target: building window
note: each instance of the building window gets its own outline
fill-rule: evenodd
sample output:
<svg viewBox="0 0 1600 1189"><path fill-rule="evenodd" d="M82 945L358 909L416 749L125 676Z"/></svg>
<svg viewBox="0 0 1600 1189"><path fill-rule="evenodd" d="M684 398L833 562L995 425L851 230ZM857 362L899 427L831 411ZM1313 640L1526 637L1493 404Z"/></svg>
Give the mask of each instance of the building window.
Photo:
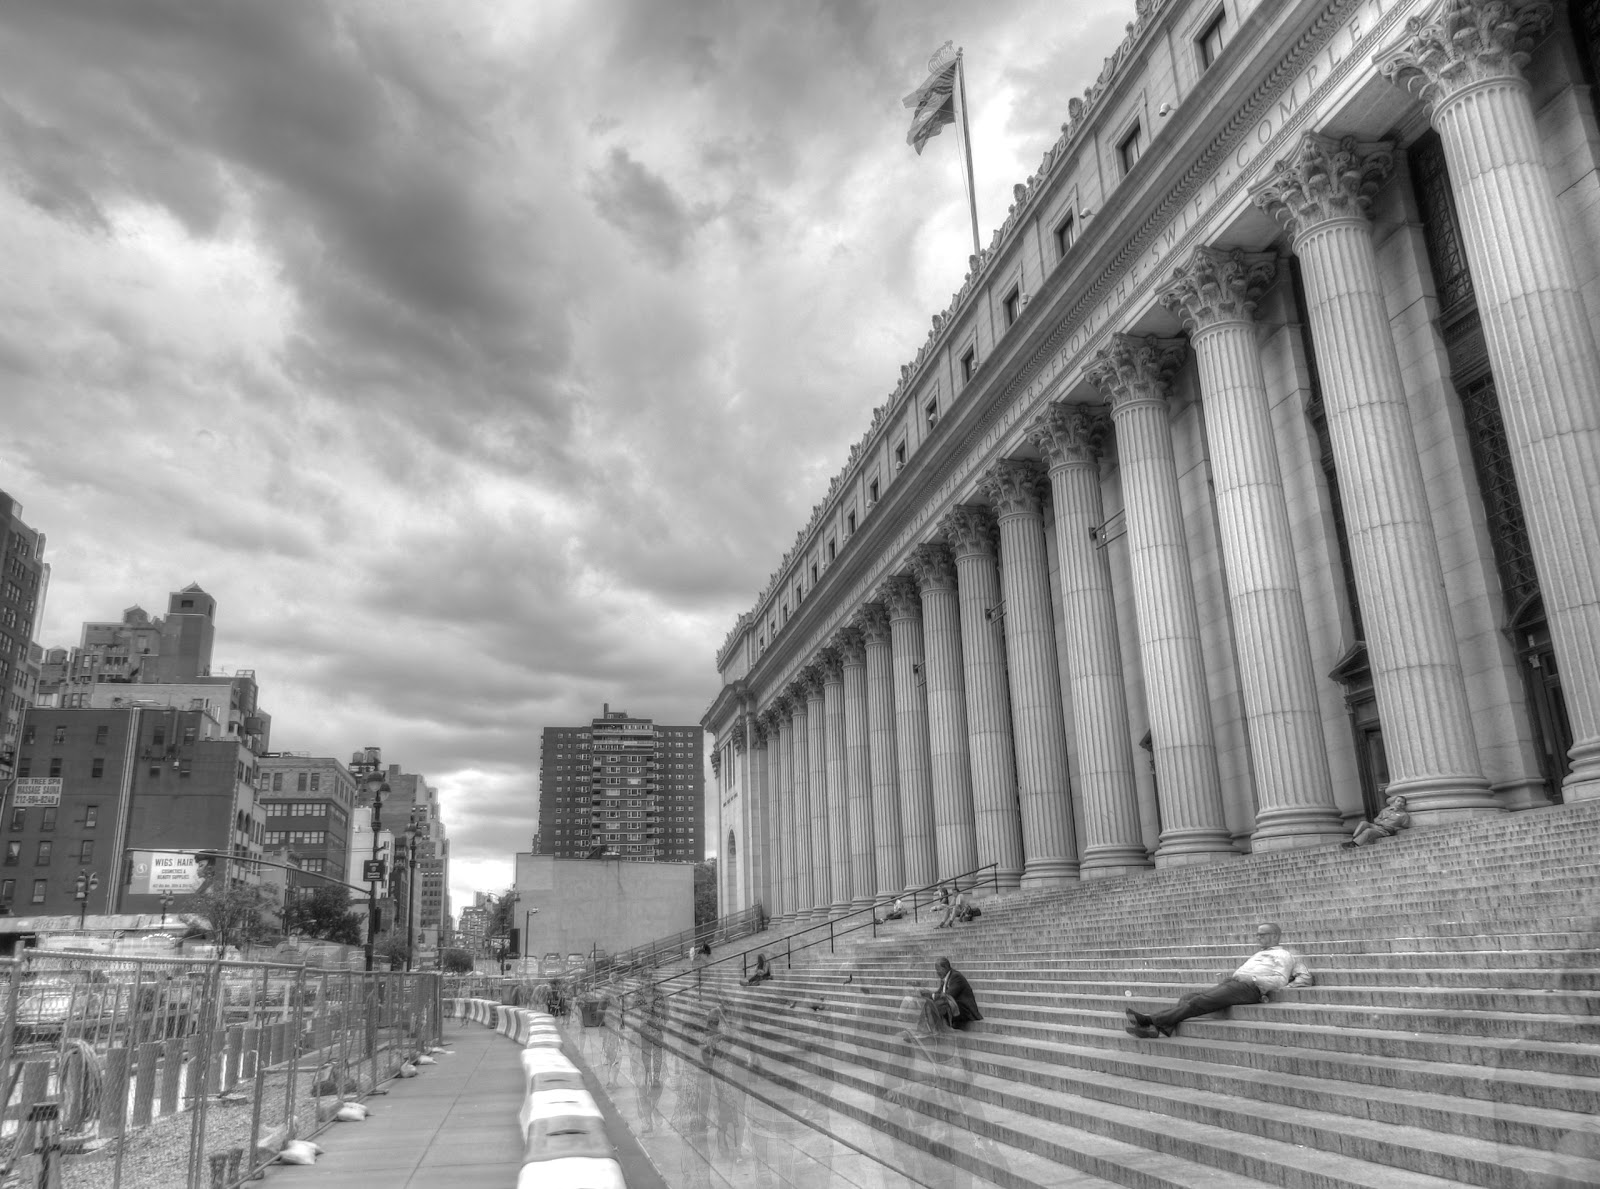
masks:
<svg viewBox="0 0 1600 1189"><path fill-rule="evenodd" d="M52 757L50 761L49 772L49 777L60 777L62 774L62 759L59 757Z"/></svg>
<svg viewBox="0 0 1600 1189"><path fill-rule="evenodd" d="M834 540L827 541L827 559L830 563L836 559L837 553L837 546Z"/></svg>
<svg viewBox="0 0 1600 1189"><path fill-rule="evenodd" d="M1003 312L1005 325L1009 327L1015 323L1019 317L1021 296L1019 287L1014 286L1003 300Z"/></svg>
<svg viewBox="0 0 1600 1189"><path fill-rule="evenodd" d="M58 812L57 807L43 807L41 811L42 819L40 828L42 832L53 832L56 828Z"/></svg>
<svg viewBox="0 0 1600 1189"><path fill-rule="evenodd" d="M35 865L50 865L53 853L53 840L41 840L37 845Z"/></svg>
<svg viewBox="0 0 1600 1189"><path fill-rule="evenodd" d="M1118 143L1117 150L1122 173L1126 175L1136 164L1142 153L1142 126L1136 121L1131 128Z"/></svg>
<svg viewBox="0 0 1600 1189"><path fill-rule="evenodd" d="M18 762L17 775L20 777L26 777L31 775L31 757L21 757Z"/></svg>
<svg viewBox="0 0 1600 1189"><path fill-rule="evenodd" d="M98 813L98 806L94 804L85 805L85 814L83 824L86 829L91 829L97 827Z"/></svg>
<svg viewBox="0 0 1600 1189"><path fill-rule="evenodd" d="M13 832L19 832L25 829L26 815L26 810L22 808L14 808L11 814L9 830Z"/></svg>
<svg viewBox="0 0 1600 1189"><path fill-rule="evenodd" d="M1054 238L1058 260L1065 256L1075 240L1075 223L1073 215L1069 214L1054 228Z"/></svg>
<svg viewBox="0 0 1600 1189"><path fill-rule="evenodd" d="M192 727L184 728L183 737L183 745L193 745L197 740L197 728Z"/></svg>
<svg viewBox="0 0 1600 1189"><path fill-rule="evenodd" d="M103 745L107 743L109 730L108 726L101 725L96 728L95 741L95 745Z"/></svg>
<svg viewBox="0 0 1600 1189"><path fill-rule="evenodd" d="M879 480L875 478L870 481L868 489L869 497L869 505L874 504L879 500Z"/></svg>
<svg viewBox="0 0 1600 1189"><path fill-rule="evenodd" d="M15 890L16 880L13 878L0 881L0 902L9 902L14 898Z"/></svg>
<svg viewBox="0 0 1600 1189"><path fill-rule="evenodd" d="M63 724L55 727L53 733L53 743L58 744L64 744L66 741L66 728Z"/></svg>
<svg viewBox="0 0 1600 1189"><path fill-rule="evenodd" d="M19 865L22 841L11 841L6 844L6 851L4 861L4 865L11 866Z"/></svg>
<svg viewBox="0 0 1600 1189"><path fill-rule="evenodd" d="M90 774L92 778L102 778L104 774L104 759L100 757L94 757L92 761L91 773Z"/></svg>
<svg viewBox="0 0 1600 1189"><path fill-rule="evenodd" d="M976 365L976 347L970 347L960 358L960 372L963 383L970 381L975 371Z"/></svg>
<svg viewBox="0 0 1600 1189"><path fill-rule="evenodd" d="M33 889L31 901L34 904L40 904L44 903L46 898L48 881L45 879L35 879L33 885Z"/></svg>
<svg viewBox="0 0 1600 1189"><path fill-rule="evenodd" d="M894 450L894 457L897 471L904 468L906 461L906 443L903 438L896 446Z"/></svg>
<svg viewBox="0 0 1600 1189"><path fill-rule="evenodd" d="M1224 34L1226 15L1224 10L1206 27L1196 42L1201 63L1203 69L1208 68L1219 56L1224 46Z"/></svg>
<svg viewBox="0 0 1600 1189"><path fill-rule="evenodd" d="M93 859L94 844L93 840L84 840L80 842L78 862L83 863L90 863Z"/></svg>
<svg viewBox="0 0 1600 1189"><path fill-rule="evenodd" d="M310 774L309 787L309 791L316 792L320 791L320 772L313 772Z"/></svg>
<svg viewBox="0 0 1600 1189"><path fill-rule="evenodd" d="M939 413L937 399L936 397L926 403L924 410L927 427L931 429L937 424Z"/></svg>
<svg viewBox="0 0 1600 1189"><path fill-rule="evenodd" d="M308 773L300 771L297 775L296 791L304 792L308 790Z"/></svg>
<svg viewBox="0 0 1600 1189"><path fill-rule="evenodd" d="M25 745L33 744L35 741L35 726L29 725L23 729L21 742Z"/></svg>
<svg viewBox="0 0 1600 1189"><path fill-rule="evenodd" d="M846 521L847 535L853 535L857 528L857 518L854 510L847 513Z"/></svg>
<svg viewBox="0 0 1600 1189"><path fill-rule="evenodd" d="M278 792L283 791L284 779L284 774L281 772L274 772L272 778L271 791Z"/></svg>

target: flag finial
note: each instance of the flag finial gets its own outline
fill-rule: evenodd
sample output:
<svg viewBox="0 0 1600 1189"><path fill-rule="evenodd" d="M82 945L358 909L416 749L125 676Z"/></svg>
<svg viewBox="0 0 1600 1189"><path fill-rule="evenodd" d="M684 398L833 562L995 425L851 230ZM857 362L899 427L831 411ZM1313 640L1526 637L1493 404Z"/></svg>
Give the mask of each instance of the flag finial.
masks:
<svg viewBox="0 0 1600 1189"><path fill-rule="evenodd" d="M957 57L958 53L953 46L953 40L947 40L930 58L928 62L928 68L930 72L937 71L943 66L947 65Z"/></svg>

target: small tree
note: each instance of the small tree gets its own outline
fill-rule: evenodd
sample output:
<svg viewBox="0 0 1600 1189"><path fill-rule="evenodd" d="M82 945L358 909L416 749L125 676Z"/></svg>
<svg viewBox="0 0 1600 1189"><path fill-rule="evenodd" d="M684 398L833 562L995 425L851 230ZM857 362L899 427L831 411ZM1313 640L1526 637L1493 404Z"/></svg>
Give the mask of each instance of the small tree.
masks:
<svg viewBox="0 0 1600 1189"><path fill-rule="evenodd" d="M349 945L361 945L364 941L362 921L350 912L349 891L342 886L330 884L316 887L306 894L290 901L284 912L285 930L313 939Z"/></svg>
<svg viewBox="0 0 1600 1189"><path fill-rule="evenodd" d="M475 964L472 956L467 950L456 948L448 948L441 953L441 965L444 973L463 974L471 974L475 969Z"/></svg>
<svg viewBox="0 0 1600 1189"><path fill-rule="evenodd" d="M694 868L694 924L697 929L715 922L718 917L717 860L713 858L696 864Z"/></svg>
<svg viewBox="0 0 1600 1189"><path fill-rule="evenodd" d="M405 967L410 958L411 950L405 937L400 934L392 934L378 941L374 949L374 961L388 961L392 969Z"/></svg>
<svg viewBox="0 0 1600 1189"><path fill-rule="evenodd" d="M184 920L191 936L210 934L222 953L229 945L242 947L265 940L275 932L269 922L275 905L259 888L250 886L225 886L212 879L187 898Z"/></svg>

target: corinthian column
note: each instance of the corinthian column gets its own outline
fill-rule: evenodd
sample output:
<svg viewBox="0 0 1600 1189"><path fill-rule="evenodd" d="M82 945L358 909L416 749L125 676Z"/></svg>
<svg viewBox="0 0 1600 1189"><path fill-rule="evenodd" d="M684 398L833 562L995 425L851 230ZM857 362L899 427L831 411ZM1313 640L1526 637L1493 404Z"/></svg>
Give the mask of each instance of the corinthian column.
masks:
<svg viewBox="0 0 1600 1189"><path fill-rule="evenodd" d="M1024 865L1005 663L1003 608L996 563L997 536L994 519L988 508L958 505L939 522L938 531L950 547L956 565L974 819L978 865L996 864L996 880L1001 891L1017 888Z"/></svg>
<svg viewBox="0 0 1600 1189"><path fill-rule="evenodd" d="M888 613L881 603L866 603L854 622L864 644L866 719L866 756L874 846L871 869L874 877L871 894L878 898L895 896L905 885L897 764L893 662L891 652L891 627Z"/></svg>
<svg viewBox="0 0 1600 1189"><path fill-rule="evenodd" d="M875 887L875 826L872 808L868 731L867 676L865 645L858 627L848 626L836 635L834 642L843 666L843 727L848 818L844 840L848 855L850 907L857 910L872 904ZM836 898L842 894L836 886Z"/></svg>
<svg viewBox="0 0 1600 1189"><path fill-rule="evenodd" d="M779 709L781 698L761 714L760 720L766 739L768 806L768 828L764 841L768 851L769 897L764 906L770 918L781 919L788 911L788 884L793 880L787 853L789 828L786 815L792 803L792 794L785 786L783 775L783 759L790 743L782 727L788 716Z"/></svg>
<svg viewBox="0 0 1600 1189"><path fill-rule="evenodd" d="M754 713L747 716L747 779L750 798L746 815L747 824L742 848L746 856L748 894L744 907L748 908L757 903L767 906L771 905L770 872L772 853L768 845L770 819L771 787L768 781L768 747L766 727Z"/></svg>
<svg viewBox="0 0 1600 1189"><path fill-rule="evenodd" d="M818 898L813 854L811 799L808 691L811 675L807 672L791 686L788 697L791 716L789 732L790 744L788 777L793 789L792 807L791 856L795 866L794 891L790 917L803 920L811 914Z"/></svg>
<svg viewBox="0 0 1600 1189"><path fill-rule="evenodd" d="M1256 851L1326 844L1343 836L1342 822L1333 797L1302 598L1253 316L1257 299L1275 275L1274 257L1200 247L1174 274L1175 282L1161 300L1187 323L1198 365L1246 718L1259 803L1251 848Z"/></svg>
<svg viewBox="0 0 1600 1189"><path fill-rule="evenodd" d="M968 731L961 645L961 620L957 594L955 566L947 547L942 542L919 545L910 558L921 592L926 660L922 677L926 685L931 779L935 809L935 838L939 879L947 879L978 866L968 742Z"/></svg>
<svg viewBox="0 0 1600 1189"><path fill-rule="evenodd" d="M1518 485L1562 681L1562 692L1575 741L1564 791L1569 799L1600 798L1600 532L1600 361L1538 132L1524 68L1532 44L1547 30L1552 5L1528 0L1452 0L1435 9L1428 23L1413 20L1400 47L1378 57L1385 74L1412 87L1429 106L1444 149Z"/></svg>
<svg viewBox="0 0 1600 1189"><path fill-rule="evenodd" d="M1163 827L1156 863L1164 866L1214 861L1232 854L1230 835L1224 818L1197 609L1166 403L1169 378L1182 358L1182 341L1117 335L1098 355L1090 377L1111 399L1123 477L1128 540Z"/></svg>
<svg viewBox="0 0 1600 1189"><path fill-rule="evenodd" d="M806 671L807 762L810 797L813 902L810 907L814 915L826 917L834 904L832 848L829 814L834 805L829 779L829 739L826 686L834 685L834 702L842 706L842 684L827 671L827 657L822 657Z"/></svg>
<svg viewBox="0 0 1600 1189"><path fill-rule="evenodd" d="M831 911L837 913L849 912L852 884L850 794L848 780L842 659L837 647L831 645L822 649L819 659L823 680L826 804L821 822L826 826L830 858L832 896ZM818 819L814 819L814 839Z"/></svg>
<svg viewBox="0 0 1600 1189"><path fill-rule="evenodd" d="M876 595L888 611L894 686L894 749L906 890L929 886L938 876L935 797L931 773L931 748L921 599L916 580L908 575L897 575L887 580Z"/></svg>
<svg viewBox="0 0 1600 1189"><path fill-rule="evenodd" d="M1307 133L1294 153L1253 189L1254 201L1284 222L1300 260L1350 541L1391 780L1388 792L1405 795L1413 817L1438 822L1500 810L1480 770L1460 661L1400 366L1375 259L1367 207L1390 169L1391 147Z"/></svg>
<svg viewBox="0 0 1600 1189"><path fill-rule="evenodd" d="M1021 880L1023 886L1047 886L1077 879L1078 863L1070 800L1064 715L1043 522L1042 489L1046 481L1041 467L1032 461L1001 460L981 479L980 488L992 501L998 521L1002 562L1003 625L1016 764L1016 783L1026 861Z"/></svg>
<svg viewBox="0 0 1600 1189"><path fill-rule="evenodd" d="M1085 838L1079 876L1085 879L1124 874L1150 866L1142 840L1115 606L1108 562L1103 549L1096 547L1091 532L1104 522L1099 468L1100 446L1107 428L1104 415L1087 407L1052 404L1029 429L1029 436L1049 461L1063 603L1063 641L1068 666Z"/></svg>

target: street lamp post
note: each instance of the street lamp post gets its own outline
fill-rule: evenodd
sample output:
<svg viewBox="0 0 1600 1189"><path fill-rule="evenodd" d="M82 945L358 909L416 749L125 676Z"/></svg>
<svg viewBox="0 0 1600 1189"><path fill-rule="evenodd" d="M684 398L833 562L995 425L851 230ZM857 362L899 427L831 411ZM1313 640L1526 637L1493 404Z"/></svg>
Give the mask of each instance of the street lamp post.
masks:
<svg viewBox="0 0 1600 1189"><path fill-rule="evenodd" d="M90 873L80 869L76 877L75 884L75 898L80 902L80 932L86 928L86 911L89 894L97 888L99 882L98 873Z"/></svg>
<svg viewBox="0 0 1600 1189"><path fill-rule="evenodd" d="M525 978L528 970L527 961L531 949L529 924L531 916L537 913L537 908L525 909L524 916L524 928L521 939L522 968Z"/></svg>
<svg viewBox="0 0 1600 1189"><path fill-rule="evenodd" d="M164 928L167 916L174 901L174 896L167 894L160 897L159 901L162 907L161 926Z"/></svg>
<svg viewBox="0 0 1600 1189"><path fill-rule="evenodd" d="M373 837L371 861L369 865L369 916L365 957L365 967L368 972L373 971L376 942L380 918L380 910L378 900L378 887L381 872L380 847L381 814L383 794L390 792L390 788L376 771L366 777L366 786L372 797L372 829Z"/></svg>
<svg viewBox="0 0 1600 1189"><path fill-rule="evenodd" d="M407 931L406 970L412 970L414 929L415 879L417 844L421 829L415 817L416 810L413 808L411 820L407 828L407 864L408 876L406 898Z"/></svg>

